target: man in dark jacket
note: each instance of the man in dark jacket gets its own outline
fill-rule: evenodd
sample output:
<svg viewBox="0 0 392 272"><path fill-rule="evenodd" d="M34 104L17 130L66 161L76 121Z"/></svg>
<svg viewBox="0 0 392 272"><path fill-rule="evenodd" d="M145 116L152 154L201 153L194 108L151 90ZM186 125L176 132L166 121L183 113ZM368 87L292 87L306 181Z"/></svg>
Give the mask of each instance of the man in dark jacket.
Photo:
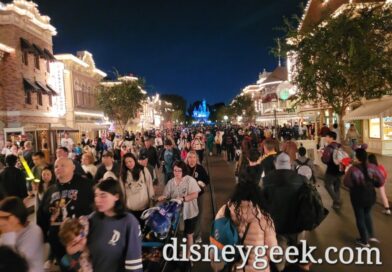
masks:
<svg viewBox="0 0 392 272"><path fill-rule="evenodd" d="M223 146L225 147L227 154L227 159L230 163L230 161L234 161L235 157L235 148L236 142L234 136L232 132L228 132L227 134L224 134L223 139Z"/></svg>
<svg viewBox="0 0 392 272"><path fill-rule="evenodd" d="M138 159L139 164L148 169L152 178L153 184L154 185L158 185L158 178L155 167L149 164L149 159L145 151L145 149L142 149L140 152Z"/></svg>
<svg viewBox="0 0 392 272"><path fill-rule="evenodd" d="M147 155L148 159L148 164L154 167L159 167L158 154L156 149L153 145L153 139L151 138L146 138L145 143L145 147L143 150L146 155Z"/></svg>
<svg viewBox="0 0 392 272"><path fill-rule="evenodd" d="M164 141L164 148L160 156L160 160L163 166L163 171L165 175L165 185L173 176L173 163L178 160L181 160L181 155L179 150L175 147L174 147L172 142L169 138Z"/></svg>
<svg viewBox="0 0 392 272"><path fill-rule="evenodd" d="M92 211L94 196L92 188L92 184L89 180L85 179L78 175L74 174L75 167L72 160L67 158L58 158L55 163L55 172L57 180L57 183L51 186L44 195L41 203L38 209L37 216L37 223L41 228L51 247L54 256L59 264L61 264L61 259L65 253L65 249L59 239L58 234L61 223L66 219L75 217L77 218L83 215L89 215ZM62 268L61 266L62 271L66 271Z"/></svg>
<svg viewBox="0 0 392 272"><path fill-rule="evenodd" d="M325 140L328 145L324 150L321 159L323 163L327 165L327 168L325 176L325 187L327 191L331 197L333 201L333 209L339 209L341 205L340 195L341 177L344 173L340 171L339 165L335 165L333 158L333 154L335 150L341 147L341 144L337 143L336 140L337 135L334 131L330 131L326 133Z"/></svg>
<svg viewBox="0 0 392 272"><path fill-rule="evenodd" d="M104 151L102 157L102 163L98 168L96 174L94 178L94 182L97 183L101 181L106 172L111 171L117 178L118 180L119 176L120 168L119 164L114 161L114 156L113 152L109 151Z"/></svg>
<svg viewBox="0 0 392 272"><path fill-rule="evenodd" d="M268 175L271 171L275 170L275 166L274 162L276 157L276 151L275 146L276 148L276 143L274 139L266 139L263 143L263 148L264 154L261 161L262 175L262 177Z"/></svg>
<svg viewBox="0 0 392 272"><path fill-rule="evenodd" d="M4 196L16 196L22 199L27 198L27 193L26 178L24 172L19 169L15 167L17 161L17 157L11 154L7 156L5 160L6 162L6 167L0 175L0 183L3 190Z"/></svg>
<svg viewBox="0 0 392 272"><path fill-rule="evenodd" d="M287 153L281 153L276 158L275 165L276 169L268 174L263 180L263 201L265 210L270 214L274 222L279 245L284 248L288 246L295 245L297 244L298 236L298 231L295 224L298 211L300 207L298 202L299 196L299 191L302 185L306 182L306 178L298 174L291 169L290 158ZM277 265L279 271L283 271L285 264L284 260L283 262Z"/></svg>

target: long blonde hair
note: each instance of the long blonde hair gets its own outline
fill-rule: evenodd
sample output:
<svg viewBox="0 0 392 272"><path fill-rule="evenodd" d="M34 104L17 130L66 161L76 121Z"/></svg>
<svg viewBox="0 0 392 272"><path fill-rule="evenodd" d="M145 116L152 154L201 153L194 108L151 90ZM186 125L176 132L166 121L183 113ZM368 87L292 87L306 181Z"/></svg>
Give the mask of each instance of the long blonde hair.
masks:
<svg viewBox="0 0 392 272"><path fill-rule="evenodd" d="M198 165L199 163L199 157L196 151L192 150L188 152L186 158L185 157L185 162L188 166L188 159L189 157L194 155L195 157L196 155L196 160Z"/></svg>

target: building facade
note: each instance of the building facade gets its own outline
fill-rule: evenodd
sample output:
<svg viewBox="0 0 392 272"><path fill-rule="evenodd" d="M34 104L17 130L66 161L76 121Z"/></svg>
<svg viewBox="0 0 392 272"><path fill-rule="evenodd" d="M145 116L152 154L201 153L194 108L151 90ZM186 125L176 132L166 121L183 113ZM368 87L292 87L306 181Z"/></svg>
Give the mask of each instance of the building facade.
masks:
<svg viewBox="0 0 392 272"><path fill-rule="evenodd" d="M377 100L364 100L358 105L352 105L350 110L345 114L344 119L346 131L351 124L355 125L362 137L362 141L368 143L368 151L380 154L392 155L392 135L391 128L392 112L388 110L392 105L391 97L389 95ZM362 5L377 3L386 3L389 1L381 0L327 0L321 1L313 0L309 0L307 4L300 24L298 30L304 35L317 26L330 16L336 16L344 12L350 4L360 8ZM316 111L319 118L319 124L324 123L330 124L336 121L338 117L324 102L320 101L311 105L301 105L301 111ZM288 56L288 61L289 79L292 75L292 71L291 67L295 64L295 52L290 52Z"/></svg>
<svg viewBox="0 0 392 272"><path fill-rule="evenodd" d="M247 95L251 97L254 102L254 105L256 113L256 123L265 126L271 126L287 124L293 124L304 119L297 115L293 106L292 99L295 94L295 91L292 85L287 82L287 71L286 67L278 66L274 71L270 72L264 71L260 73L258 81L254 84L246 86L242 91L240 95Z"/></svg>
<svg viewBox="0 0 392 272"><path fill-rule="evenodd" d="M58 90L51 85L51 67L56 61L53 55L52 37L56 34L56 29L51 25L49 16L41 15L35 3L23 0L15 0L9 4L0 4L0 123L0 142L7 140L14 140L19 135L27 135L27 139L32 140L36 149L41 149L45 143L50 144L49 135L52 126L64 126L64 118L54 110L53 105L54 101L58 95Z"/></svg>
<svg viewBox="0 0 392 272"><path fill-rule="evenodd" d="M65 109L58 109L65 113L65 124L68 129L74 132L71 136L76 142L80 140L81 134L86 134L92 139L104 133L109 128L110 124L97 104L97 96L99 83L106 75L104 72L96 68L92 54L87 51L79 51L76 55L70 54L59 54L55 55L56 59L62 62L64 66L63 71Z"/></svg>
<svg viewBox="0 0 392 272"><path fill-rule="evenodd" d="M173 112L172 104L168 102L161 99L159 94L154 94L156 95L148 96L142 103L142 107L137 113L136 117L127 124L127 130L132 131L141 131L149 129L155 129L173 127L171 116ZM119 77L117 80L111 81L104 81L99 84L105 87L110 87L121 84L127 81L139 81L138 77L132 75ZM146 91L139 86L141 92L146 95L148 95Z"/></svg>

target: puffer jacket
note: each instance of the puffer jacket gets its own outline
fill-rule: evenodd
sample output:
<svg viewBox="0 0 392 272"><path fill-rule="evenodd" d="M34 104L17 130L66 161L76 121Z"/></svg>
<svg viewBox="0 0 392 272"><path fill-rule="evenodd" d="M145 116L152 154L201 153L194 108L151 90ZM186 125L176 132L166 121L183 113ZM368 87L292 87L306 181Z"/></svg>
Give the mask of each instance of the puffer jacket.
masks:
<svg viewBox="0 0 392 272"><path fill-rule="evenodd" d="M232 220L236 226L240 237L243 237L247 224L250 223L249 229L243 245L246 246L253 246L245 267L245 271L249 272L256 271L260 271L262 270L256 270L253 266L256 256L254 250L255 246L268 246L264 259L267 260L267 256L269 256L269 249L272 247L277 246L277 240L274 225L271 218L267 222L267 218L261 213L259 209L254 206L252 202L246 201L242 201L240 208L240 220L235 213L234 205L229 205ZM224 217L226 204L219 209L215 219L217 219ZM223 268L223 263L215 264L213 266L214 271L218 271ZM262 271L269 272L270 268L268 267ZM242 260L237 265L242 265ZM258 265L262 265L259 259ZM244 271L242 269L237 271Z"/></svg>

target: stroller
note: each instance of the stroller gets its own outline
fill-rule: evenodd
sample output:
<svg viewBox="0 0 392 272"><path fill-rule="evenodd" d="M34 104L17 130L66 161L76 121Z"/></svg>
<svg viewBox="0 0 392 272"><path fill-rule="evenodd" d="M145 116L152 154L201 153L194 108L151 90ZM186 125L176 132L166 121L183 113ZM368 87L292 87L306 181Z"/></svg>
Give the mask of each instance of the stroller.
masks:
<svg viewBox="0 0 392 272"><path fill-rule="evenodd" d="M142 243L143 263L144 271L154 272L157 271L169 271L168 264L163 257L163 249L164 245L170 243L172 238L178 236L179 222L181 217L182 207L181 201L175 200L170 200L158 205L143 212L141 219L145 221L145 226L142 232ZM168 254L172 254L172 252L168 252Z"/></svg>

